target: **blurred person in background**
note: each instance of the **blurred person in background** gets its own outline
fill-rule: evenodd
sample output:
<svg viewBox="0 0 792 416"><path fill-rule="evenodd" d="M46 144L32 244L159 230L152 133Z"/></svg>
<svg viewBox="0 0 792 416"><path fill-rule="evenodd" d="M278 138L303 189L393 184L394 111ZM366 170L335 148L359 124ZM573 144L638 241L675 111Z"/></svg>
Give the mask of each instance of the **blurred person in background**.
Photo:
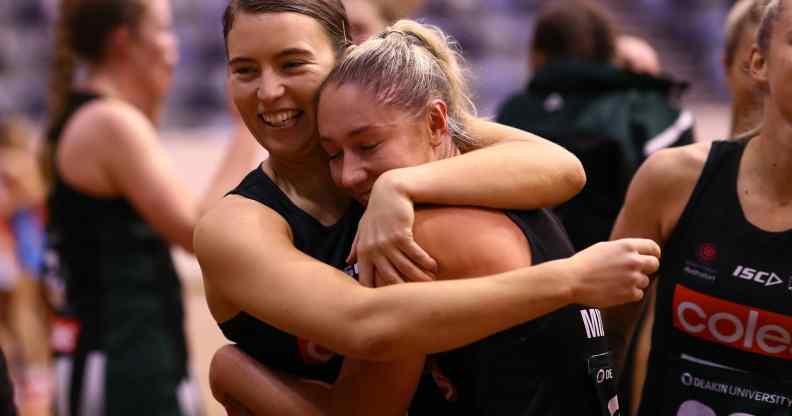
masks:
<svg viewBox="0 0 792 416"><path fill-rule="evenodd" d="M48 364L49 351L43 346L47 345L45 304L39 280L43 263L44 238L42 206L44 202L45 185L39 170L39 159L32 129L25 120L17 116L6 116L0 119L0 182L3 189L2 216L2 261L0 283L0 333L4 328L7 336L1 344L6 351L13 379L17 384L21 401L46 407L49 398L50 386Z"/></svg>
<svg viewBox="0 0 792 416"><path fill-rule="evenodd" d="M530 54L533 76L525 89L506 100L498 111L497 121L546 137L567 148L582 160L589 181L583 191L570 201L559 206L556 211L561 218L576 249L581 249L597 242L607 240L623 200L629 182L635 171L648 155L662 148L693 142L693 119L691 114L676 107L673 102L682 87L670 80L620 69L613 64L616 58L616 29L604 10L590 1L561 0L547 3L537 17Z"/></svg>
<svg viewBox="0 0 792 416"><path fill-rule="evenodd" d="M663 247L663 262L645 301L606 310L608 333L625 374L631 381L623 396L630 415L649 416L751 415L792 416L792 286L789 250L792 243L792 136L792 63L791 57L792 0L771 0L763 10L750 60L750 75L764 98L760 133L752 139L717 141L664 150L650 157L635 176L611 238L651 238ZM643 345L626 350L629 341Z"/></svg>
<svg viewBox="0 0 792 416"><path fill-rule="evenodd" d="M190 378L181 286L170 254L171 243L192 252L192 234L199 209L183 183L179 180L158 136L157 126L178 56L169 0L63 0L57 25L55 59L52 66L50 123L46 145L52 188L47 201L48 278L60 279L65 291L52 327L57 387L54 407L57 415L193 415L201 413L197 390Z"/></svg>
<svg viewBox="0 0 792 416"><path fill-rule="evenodd" d="M645 74L657 77L661 75L661 66L659 57L656 50L644 39L636 36L626 35L619 35L616 41L616 50L614 62L616 66L635 73Z"/></svg>
<svg viewBox="0 0 792 416"><path fill-rule="evenodd" d="M763 97L760 89L750 75L750 65L751 53L756 37L756 33L761 17L762 6L767 0L739 0L732 7L727 17L725 29L725 43L723 61L727 84L732 95L730 137L737 138L746 137L756 133L762 117L763 105Z"/></svg>

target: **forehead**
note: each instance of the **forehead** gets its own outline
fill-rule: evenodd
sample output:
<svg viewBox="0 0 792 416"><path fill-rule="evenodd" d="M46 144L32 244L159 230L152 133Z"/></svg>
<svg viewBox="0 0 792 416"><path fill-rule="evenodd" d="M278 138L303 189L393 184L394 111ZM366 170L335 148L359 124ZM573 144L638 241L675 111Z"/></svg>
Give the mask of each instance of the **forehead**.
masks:
<svg viewBox="0 0 792 416"><path fill-rule="evenodd" d="M400 122L407 113L393 106L382 103L368 90L357 85L348 83L341 86L329 85L321 92L319 103L319 128L321 135L325 138L337 140L342 138L356 129L366 126L382 126Z"/></svg>
<svg viewBox="0 0 792 416"><path fill-rule="evenodd" d="M313 18L302 14L281 12L273 13L249 13L241 12L236 16L233 26L228 35L228 44L229 58L233 59L236 56L245 56L276 53L281 50L294 47L299 47L316 53L332 51L332 45L321 24Z"/></svg>

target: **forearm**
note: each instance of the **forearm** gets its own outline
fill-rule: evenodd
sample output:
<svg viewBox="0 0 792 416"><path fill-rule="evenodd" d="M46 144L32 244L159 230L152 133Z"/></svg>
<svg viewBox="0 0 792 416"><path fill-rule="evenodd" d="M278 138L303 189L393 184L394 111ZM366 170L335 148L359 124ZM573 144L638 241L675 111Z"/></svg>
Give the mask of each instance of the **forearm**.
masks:
<svg viewBox="0 0 792 416"><path fill-rule="evenodd" d="M585 174L579 160L559 146L538 138L531 141L515 141L495 145L457 156L413 167L392 170L382 175L375 185L391 186L398 192L403 192L415 203L426 203L444 205L466 205L506 209L531 209L552 206L564 202L580 191L585 183Z"/></svg>
<svg viewBox="0 0 792 416"><path fill-rule="evenodd" d="M388 361L407 355L421 353L427 354L454 349L550 312L571 303L573 290L564 283L562 260L499 274L489 277L426 283L409 283L373 289L374 295L359 308L360 319L357 324L359 333L378 334L369 340L366 350L369 360Z"/></svg>

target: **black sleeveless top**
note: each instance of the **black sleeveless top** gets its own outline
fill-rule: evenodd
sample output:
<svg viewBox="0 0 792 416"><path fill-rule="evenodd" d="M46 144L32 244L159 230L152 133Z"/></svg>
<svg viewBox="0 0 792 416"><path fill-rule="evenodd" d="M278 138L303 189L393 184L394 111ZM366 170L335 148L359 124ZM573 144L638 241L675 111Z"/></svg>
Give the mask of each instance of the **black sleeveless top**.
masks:
<svg viewBox="0 0 792 416"><path fill-rule="evenodd" d="M17 415L14 400L14 393L12 384L9 376L4 354L0 350L0 415L13 416Z"/></svg>
<svg viewBox="0 0 792 416"><path fill-rule="evenodd" d="M292 232L294 248L324 263L342 270L346 269L346 259L350 251L363 210L361 206L354 203L337 223L331 226L325 226L294 204L278 187L260 167L248 174L237 188L229 193L256 200L277 212L286 220ZM330 383L334 382L340 371L342 360L340 356L307 340L303 340L261 321L243 311L231 319L220 324L220 328L226 337L237 344L239 348L267 367L301 377L324 381ZM302 276L293 276L296 280Z"/></svg>
<svg viewBox="0 0 792 416"><path fill-rule="evenodd" d="M446 404L440 403L426 391L432 389L423 379L409 415L452 414L456 415L519 416L611 416L619 414L612 360L608 350L601 313L598 309L576 305L571 305L462 348L430 357L435 367L434 377ZM546 210L507 212L525 235L531 248L533 265L570 256L575 252L559 221Z"/></svg>
<svg viewBox="0 0 792 416"><path fill-rule="evenodd" d="M60 317L76 320L79 330L78 352L99 349L125 357L130 350L137 357L168 358L169 363L147 362L143 359L137 360L136 366L141 367L151 365L153 369L173 366L175 371L186 374L187 349L183 329L183 310L180 281L176 273L167 242L148 224L125 198L104 198L91 196L66 184L53 164L54 187L47 201L48 216L47 233L48 248L45 277L61 282L65 288L65 302L57 306ZM64 112L48 133L48 141L56 154L65 125L81 107L101 97L87 92L73 92L68 98Z"/></svg>
<svg viewBox="0 0 792 416"><path fill-rule="evenodd" d="M792 246L792 231L769 232L759 229L746 219L737 194L737 178L745 142L714 142L698 183L664 249L657 296L648 370L639 412L640 416L659 415L747 415L792 416L792 264L790 257Z"/></svg>

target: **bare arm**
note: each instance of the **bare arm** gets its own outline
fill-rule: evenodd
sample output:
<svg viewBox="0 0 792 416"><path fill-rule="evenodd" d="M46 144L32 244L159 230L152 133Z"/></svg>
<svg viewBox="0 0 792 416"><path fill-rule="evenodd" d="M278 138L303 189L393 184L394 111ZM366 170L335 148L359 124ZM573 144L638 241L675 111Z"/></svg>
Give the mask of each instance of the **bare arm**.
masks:
<svg viewBox="0 0 792 416"><path fill-rule="evenodd" d="M639 299L648 280L642 271L647 268L646 258L658 255L656 245L639 240L599 245L572 258L498 274L486 279L406 284L374 289L362 287L343 273L305 255L294 248L287 223L273 211L253 201L233 196L224 199L200 221L195 237L196 251L206 282L207 296L216 318L221 321L240 309L284 331L313 341L346 356L378 361L388 361L409 355L449 350L474 341L574 302L605 306ZM221 304L234 306L221 312L216 306Z"/></svg>
<svg viewBox="0 0 792 416"><path fill-rule="evenodd" d="M78 113L66 129L57 154L58 168L70 183L99 195L121 196L129 200L142 217L169 241L192 252L192 233L197 214L196 205L186 187L179 181L174 168L163 148L153 124L139 111L128 104L116 100L106 99L88 105Z"/></svg>
<svg viewBox="0 0 792 416"><path fill-rule="evenodd" d="M332 387L310 383L277 373L262 367L236 350L226 347L215 356L213 364L213 378L224 376L215 383L236 401L255 414L275 414L269 410L277 408L277 415L321 414L331 416L363 415L402 416L407 410L422 372L424 361L424 355L412 356L389 362L362 361L346 357L341 375ZM466 278L494 274L531 265L530 250L526 240L517 226L501 212L468 208L432 208L418 210L416 214L416 238L440 262L440 279ZM241 373L249 374L242 383L236 380Z"/></svg>
<svg viewBox="0 0 792 416"><path fill-rule="evenodd" d="M382 175L378 182L393 182L392 186L409 197L415 203L428 203L440 205L465 205L505 209L530 209L554 206L569 199L579 192L585 184L585 173L579 160L564 148L531 133L484 120L478 118L470 127L470 135L486 147L459 156L412 167L394 170Z"/></svg>
<svg viewBox="0 0 792 416"><path fill-rule="evenodd" d="M629 188L624 205L615 224L611 239L627 238L648 238L663 246L675 226L691 194L703 166L709 147L708 143L688 146L660 151L649 158L637 172ZM618 370L622 367L627 343L635 331L635 325L643 306L643 302L634 302L604 310L610 345L616 356Z"/></svg>
<svg viewBox="0 0 792 416"><path fill-rule="evenodd" d="M472 206L506 209L529 209L553 206L569 199L582 189L585 183L585 173L579 160L564 148L530 133L479 119L470 126L470 134L485 147L462 155L416 166L390 170L381 175L374 184L366 213L362 220L350 262L357 260L360 265L362 283L370 286L375 268L385 281L392 283L400 281L399 274L409 281L427 281L437 264L412 238L413 204L421 203L443 205Z"/></svg>

